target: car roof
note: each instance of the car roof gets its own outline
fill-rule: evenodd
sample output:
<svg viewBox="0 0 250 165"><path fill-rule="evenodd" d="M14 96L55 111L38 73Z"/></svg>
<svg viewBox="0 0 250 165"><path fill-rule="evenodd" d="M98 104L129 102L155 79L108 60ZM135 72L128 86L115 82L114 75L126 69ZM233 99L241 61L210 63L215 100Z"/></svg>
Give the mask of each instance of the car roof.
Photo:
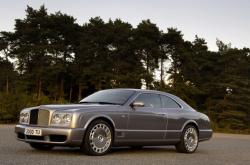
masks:
<svg viewBox="0 0 250 165"><path fill-rule="evenodd" d="M168 92L163 92L155 90L146 89L142 89L130 88L115 88L111 89L105 89L108 90L130 90L140 92L152 92L156 93L154 92L159 93L157 92L162 93L166 93Z"/></svg>
<svg viewBox="0 0 250 165"><path fill-rule="evenodd" d="M159 93L164 94L168 94L172 95L170 93L154 90L143 89L129 88L114 88L112 89L105 89L108 90L129 90L139 92L145 92L156 93L161 94Z"/></svg>

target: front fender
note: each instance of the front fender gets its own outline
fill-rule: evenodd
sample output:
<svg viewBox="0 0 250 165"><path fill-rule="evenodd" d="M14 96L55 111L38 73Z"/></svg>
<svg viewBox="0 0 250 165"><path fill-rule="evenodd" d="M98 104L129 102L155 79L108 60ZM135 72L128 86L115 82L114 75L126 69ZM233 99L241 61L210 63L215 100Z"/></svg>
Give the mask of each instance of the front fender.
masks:
<svg viewBox="0 0 250 165"><path fill-rule="evenodd" d="M79 126L85 129L86 130L91 122L97 119L103 119L108 120L111 124L112 122L112 127L115 128L115 124L111 117L107 116L109 115L101 114L85 113L79 117Z"/></svg>

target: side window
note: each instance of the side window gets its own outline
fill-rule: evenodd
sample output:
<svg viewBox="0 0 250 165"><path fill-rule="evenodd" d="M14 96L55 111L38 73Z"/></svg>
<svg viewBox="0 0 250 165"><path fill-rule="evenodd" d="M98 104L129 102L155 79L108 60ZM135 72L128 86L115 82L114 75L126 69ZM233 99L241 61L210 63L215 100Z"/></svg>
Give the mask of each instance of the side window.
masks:
<svg viewBox="0 0 250 165"><path fill-rule="evenodd" d="M161 107L161 103L160 96L156 94L144 93L142 94L141 94L137 97L135 101L142 102L143 102L145 107L159 108Z"/></svg>
<svg viewBox="0 0 250 165"><path fill-rule="evenodd" d="M179 104L174 101L174 100L169 97L161 95L162 105L163 108L181 108Z"/></svg>

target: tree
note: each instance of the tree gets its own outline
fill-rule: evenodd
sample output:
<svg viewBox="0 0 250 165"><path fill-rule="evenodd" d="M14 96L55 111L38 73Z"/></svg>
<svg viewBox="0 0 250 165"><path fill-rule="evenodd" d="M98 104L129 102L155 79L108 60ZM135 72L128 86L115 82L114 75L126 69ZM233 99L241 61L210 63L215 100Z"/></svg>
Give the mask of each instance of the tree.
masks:
<svg viewBox="0 0 250 165"><path fill-rule="evenodd" d="M219 53L223 61L223 73L222 71L220 82L218 82L218 86L219 86L221 90L221 97L217 98L217 102L215 111L217 111L217 119L219 127L224 127L232 129L246 129L249 125L249 120L247 119L249 112L249 108L250 104L249 103L250 97L249 74L249 49L241 49L231 48L227 47L227 49L219 49Z"/></svg>
<svg viewBox="0 0 250 165"><path fill-rule="evenodd" d="M108 84L104 85L106 81L107 83L110 78L110 74L109 65L107 57L108 53L107 42L107 29L105 24L103 20L98 17L94 18L90 18L89 23L82 25L82 30L80 41L79 52L76 56L74 62L78 72L79 96L79 100L82 96L81 92L83 87L84 91L89 86L94 86L95 90L99 90L103 88Z"/></svg>
<svg viewBox="0 0 250 165"><path fill-rule="evenodd" d="M48 54L47 50L48 42L47 37L48 39L47 28L47 21L48 15L46 10L43 5L39 10L35 10L28 6L26 11L27 15L23 20L18 19L16 20L14 36L15 40L13 44L11 53L18 59L18 70L22 73L25 78L28 85L26 89L30 92L34 92L28 87L36 86L36 91L38 100L42 96L42 85L46 76L45 76L48 71L48 67L51 63L51 58ZM30 81L32 79L35 81Z"/></svg>
<svg viewBox="0 0 250 165"><path fill-rule="evenodd" d="M141 86L141 80L144 69L140 60L140 57L136 54L135 53L135 49L133 44L132 33L132 26L128 23L122 22L121 20L117 19L115 21L111 21L111 20L107 23L108 33L108 44L107 46L109 51L108 52L108 60L110 64L111 68L110 69L112 75L111 78L110 82L112 88L123 87L140 88Z"/></svg>
<svg viewBox="0 0 250 165"><path fill-rule="evenodd" d="M152 85L154 73L155 69L158 68L158 62L161 55L160 48L159 49L160 34L161 34L158 28L155 24L151 23L150 20L143 20L137 27L134 31L133 35L134 43L136 50L136 55L138 55L145 68L145 73L143 74L143 78L145 82L145 85L147 89L152 88Z"/></svg>
<svg viewBox="0 0 250 165"><path fill-rule="evenodd" d="M62 100L65 96L64 92L66 87L67 87L69 95L65 97L69 97L69 101L71 99L74 76L70 67L71 64L74 59L79 48L79 42L80 38L81 30L79 25L75 23L75 19L71 16L57 12L58 13L48 15L48 23L47 27L48 35L47 41L48 39L48 52L51 56L52 64L50 68L50 80L48 86L50 87L49 92L56 99ZM67 85L65 88L65 84ZM54 88L56 85L56 89Z"/></svg>

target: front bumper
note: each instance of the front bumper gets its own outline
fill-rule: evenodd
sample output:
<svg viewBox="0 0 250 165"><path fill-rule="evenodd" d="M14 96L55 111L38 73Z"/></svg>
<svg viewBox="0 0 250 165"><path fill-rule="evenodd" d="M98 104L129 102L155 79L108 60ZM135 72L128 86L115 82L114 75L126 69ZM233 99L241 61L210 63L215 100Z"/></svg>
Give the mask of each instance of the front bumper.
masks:
<svg viewBox="0 0 250 165"><path fill-rule="evenodd" d="M213 130L211 129L203 129L199 130L199 141L203 141L211 139L213 134Z"/></svg>
<svg viewBox="0 0 250 165"><path fill-rule="evenodd" d="M80 146L82 142L85 131L83 128L70 128L46 127L23 125L16 125L15 128L15 132L17 135L17 139L28 143L42 143L56 145L61 146L59 145L66 146ZM42 136L32 136L26 135L24 134L25 130L25 128L38 128L42 130Z"/></svg>

